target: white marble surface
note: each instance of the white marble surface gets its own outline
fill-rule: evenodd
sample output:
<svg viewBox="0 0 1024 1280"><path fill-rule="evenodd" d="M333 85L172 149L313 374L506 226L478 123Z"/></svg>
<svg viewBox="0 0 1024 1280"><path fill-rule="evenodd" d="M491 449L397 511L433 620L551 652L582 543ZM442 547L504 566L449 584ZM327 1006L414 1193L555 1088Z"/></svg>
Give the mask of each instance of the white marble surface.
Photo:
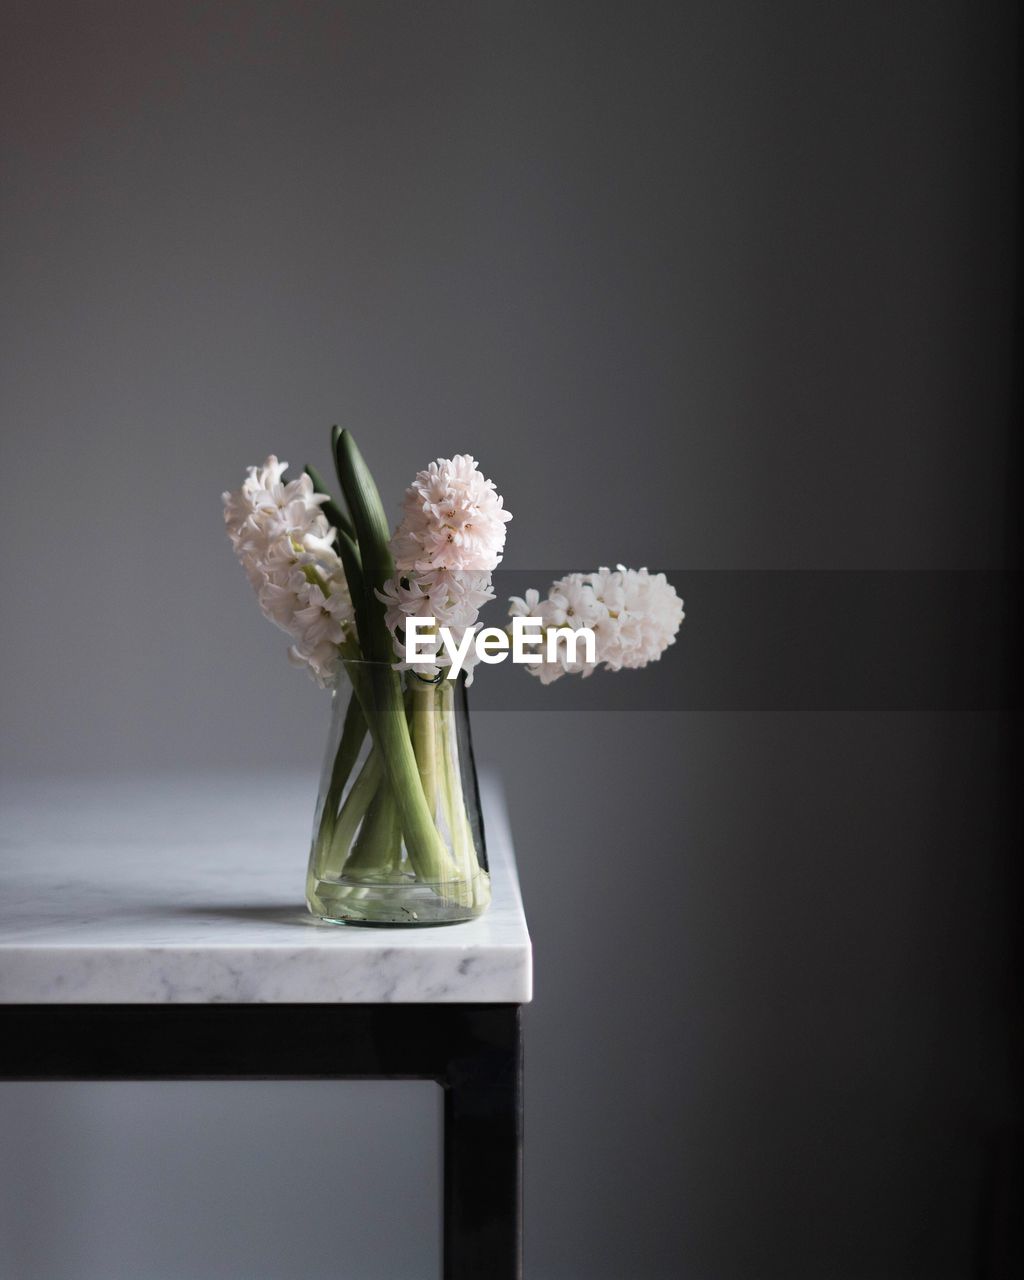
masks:
<svg viewBox="0 0 1024 1280"><path fill-rule="evenodd" d="M531 998L531 946L521 903L508 820L500 788L491 777L481 780L494 898L483 918L463 924L407 929L373 929L323 924L305 912L303 893L316 779L273 776L192 780L6 783L0 791L0 1003L333 1002L525 1002Z"/></svg>

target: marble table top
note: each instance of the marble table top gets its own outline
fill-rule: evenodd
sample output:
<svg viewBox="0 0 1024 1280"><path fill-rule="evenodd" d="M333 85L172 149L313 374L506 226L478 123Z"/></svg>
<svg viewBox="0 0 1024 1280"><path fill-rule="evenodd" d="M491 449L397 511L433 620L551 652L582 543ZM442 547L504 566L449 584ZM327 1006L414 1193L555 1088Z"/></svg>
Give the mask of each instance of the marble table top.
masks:
<svg viewBox="0 0 1024 1280"><path fill-rule="evenodd" d="M472 922L434 927L387 929L324 924L306 913L303 894L316 779L273 776L192 780L6 783L0 793L0 1003L304 1003L527 1002L531 997L532 952L519 890L506 808L496 779L481 779L493 901L486 915Z"/></svg>

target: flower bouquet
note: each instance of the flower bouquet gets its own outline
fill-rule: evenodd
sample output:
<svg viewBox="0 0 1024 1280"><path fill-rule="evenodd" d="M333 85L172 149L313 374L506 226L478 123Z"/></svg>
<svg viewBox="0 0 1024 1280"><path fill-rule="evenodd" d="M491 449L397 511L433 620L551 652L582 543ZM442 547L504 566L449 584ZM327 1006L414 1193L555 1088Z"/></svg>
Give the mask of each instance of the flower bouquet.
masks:
<svg viewBox="0 0 1024 1280"><path fill-rule="evenodd" d="M286 481L287 464L273 457L250 469L240 490L222 495L227 533L266 615L292 638L289 658L333 694L332 723L315 817L307 883L308 908L324 920L366 924L435 924L474 918L488 907L490 886L465 695L477 665L512 656L546 684L569 672L588 676L601 665L611 670L645 666L673 642L683 617L682 603L664 576L623 569L569 575L552 584L543 600L535 590L510 600L508 627L481 627L479 610L495 597L492 575L502 558L509 515L500 496L469 454L435 461L417 475L403 497L401 520L393 536L375 484L350 432L334 428L332 442L342 501L335 500L313 467Z"/></svg>

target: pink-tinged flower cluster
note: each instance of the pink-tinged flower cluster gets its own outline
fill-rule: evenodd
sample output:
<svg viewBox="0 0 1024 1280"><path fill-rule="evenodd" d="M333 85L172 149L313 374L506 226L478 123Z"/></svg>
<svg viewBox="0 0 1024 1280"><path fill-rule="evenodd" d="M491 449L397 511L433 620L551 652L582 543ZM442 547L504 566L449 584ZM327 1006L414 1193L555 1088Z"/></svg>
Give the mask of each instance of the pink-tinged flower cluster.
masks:
<svg viewBox="0 0 1024 1280"><path fill-rule="evenodd" d="M401 660L395 664L397 669L411 669L431 679L451 662L442 648L440 636L436 630L433 639L433 661L421 663L405 662L403 638L406 620L410 617L432 617L437 627L447 626L454 642L460 644L467 630L476 631L480 625L477 621L480 609L494 597L491 574L436 570L428 573L401 578L395 577L386 582L378 597L384 604L387 625L394 638L396 652ZM475 648L471 647L463 661L468 684L472 683L477 658Z"/></svg>
<svg viewBox="0 0 1024 1280"><path fill-rule="evenodd" d="M405 620L410 617L433 617L437 626L447 626L457 644L468 630L477 630L480 607L494 598L491 574L502 558L507 522L511 519L493 482L485 478L471 455L458 455L451 459L439 459L418 473L402 500L403 518L390 543L397 574L379 592L400 660L395 666L405 668L403 639ZM433 678L448 662L436 638L436 661L412 666L419 674ZM475 649L471 649L465 664L467 683L472 683Z"/></svg>
<svg viewBox="0 0 1024 1280"><path fill-rule="evenodd" d="M657 659L674 640L684 618L683 603L663 574L650 574L647 569L631 570L619 565L614 572L604 567L590 574L572 573L551 584L544 600L534 588L527 591L524 597L511 597L509 615L540 618L544 634L558 627L589 627L595 634L595 663L579 660L569 661L567 647L560 641L556 659L527 667L546 685L566 674L590 675L601 665L614 672L626 668L640 668Z"/></svg>
<svg viewBox="0 0 1024 1280"><path fill-rule="evenodd" d="M429 573L438 570L475 573L494 571L501 559L506 535L505 524L511 519L493 482L485 478L471 455L457 455L451 459L439 459L418 473L402 500L403 519L391 543L396 568L401 575Z"/></svg>
<svg viewBox="0 0 1024 1280"><path fill-rule="evenodd" d="M327 498L314 492L312 482L306 474L288 483L283 479L288 464L270 455L261 468L250 467L241 489L222 495L227 534L254 590L263 613L294 640L288 656L295 665L304 666L318 683L326 687L334 683L340 668L339 647L353 627L353 611L341 562L332 545L335 535L319 507Z"/></svg>

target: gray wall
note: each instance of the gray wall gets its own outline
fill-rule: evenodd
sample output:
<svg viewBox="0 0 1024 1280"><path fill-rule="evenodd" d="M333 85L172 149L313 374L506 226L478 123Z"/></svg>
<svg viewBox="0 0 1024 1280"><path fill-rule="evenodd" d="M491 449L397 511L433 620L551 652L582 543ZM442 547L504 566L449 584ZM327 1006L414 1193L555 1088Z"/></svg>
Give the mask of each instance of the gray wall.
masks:
<svg viewBox="0 0 1024 1280"><path fill-rule="evenodd" d="M218 494L267 451L326 467L329 424L351 424L390 500L433 455L474 451L514 511L506 563L513 569L623 561L689 569L986 569L1001 565L1006 547L1016 198L1016 17L1011 4L930 4L64 3L6 0L1 9L3 167L3 767L8 774L304 769L314 778L327 721L323 695L284 665L282 637L260 619L222 534ZM528 1018L528 1265L535 1280L955 1277L995 1274L992 1205L1004 1192L1019 1104L1007 1008L1008 910L997 715L868 711L480 713L478 751L506 780L536 948L537 998ZM8 1211L0 1267L20 1277L309 1277L301 1186L338 1185L338 1161L314 1143L317 1098L263 1085L236 1106L210 1089L126 1091L6 1087L0 1097ZM370 1140L388 1105L417 1169L434 1159L432 1102L353 1085L336 1103L374 1185L407 1179ZM419 1206L398 1253L373 1265L373 1224L353 1208L346 1275L408 1276L431 1215ZM279 1193L258 1179L255 1132L282 1170ZM171 1167L141 1209L135 1184L150 1161ZM66 1172L58 1184L38 1172L41 1151ZM246 1225L276 1246L246 1254ZM121 1261L92 1254L86 1238L106 1241ZM183 1133L195 1166L177 1179ZM162 1207L182 1228L168 1240Z"/></svg>

